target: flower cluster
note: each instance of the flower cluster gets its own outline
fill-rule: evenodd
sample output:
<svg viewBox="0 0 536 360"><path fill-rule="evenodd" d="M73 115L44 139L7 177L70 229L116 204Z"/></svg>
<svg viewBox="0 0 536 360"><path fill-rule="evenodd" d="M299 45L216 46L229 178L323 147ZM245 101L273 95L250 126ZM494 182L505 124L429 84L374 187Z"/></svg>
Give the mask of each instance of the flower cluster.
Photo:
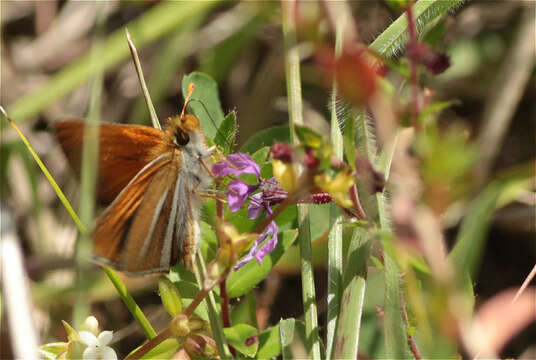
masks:
<svg viewBox="0 0 536 360"><path fill-rule="evenodd" d="M216 177L220 177L228 175L235 175L237 178L231 181L227 187L226 195L230 211L234 212L240 209L243 204L249 199L248 216L249 220L256 219L261 215L263 210L270 216L272 212L270 205L281 201L286 194L283 190L280 194L281 196L277 199L277 191L268 191L271 189L277 190L275 179L266 180L261 178L260 168L248 154L242 153L235 153L228 156L223 160L212 165L212 171ZM264 231L258 236L250 249L248 254L235 266L236 270L254 258L261 263L264 256L274 250L278 240L278 227L275 221L271 221ZM256 176L258 184L250 185L238 177L243 174L252 174ZM254 195L252 195L259 190L262 190Z"/></svg>
<svg viewBox="0 0 536 360"><path fill-rule="evenodd" d="M248 216L250 220L259 218L264 212L268 218L273 215L272 205L281 203L291 196L295 203L314 203L319 204L333 201L343 208L350 215L355 214L349 209L355 204L350 195L350 189L355 183L356 173L351 168L332 156L331 146L325 144L320 136L310 130L302 130L301 138L302 144L294 147L286 144L275 143L271 150L271 163L274 177L269 179L262 178L260 168L248 154L242 153L235 153L212 165L212 171L216 177L231 176L235 177L227 184L226 195L230 212L238 211L249 199ZM247 255L240 260L234 268L238 269L254 258L261 264L263 258L275 249L278 242L278 227L275 221L271 220L255 240ZM257 181L253 184L247 184L240 176L245 174L254 175ZM220 270L215 271L215 280L220 276L225 266Z"/></svg>
<svg viewBox="0 0 536 360"><path fill-rule="evenodd" d="M114 350L108 346L112 340L113 336L113 331L105 331L99 332L99 327L97 319L93 316L89 316L80 327L80 331L77 331L64 321L63 324L68 336L68 342L62 342L46 344L41 347L40 351L45 359L70 359L113 360L118 358Z"/></svg>

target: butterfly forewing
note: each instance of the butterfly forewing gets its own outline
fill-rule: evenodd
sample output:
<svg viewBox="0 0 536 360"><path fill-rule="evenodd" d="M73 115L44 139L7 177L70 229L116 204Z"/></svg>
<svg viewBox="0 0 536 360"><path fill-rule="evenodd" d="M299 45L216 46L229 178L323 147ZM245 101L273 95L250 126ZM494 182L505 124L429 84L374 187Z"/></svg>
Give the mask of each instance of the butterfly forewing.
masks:
<svg viewBox="0 0 536 360"><path fill-rule="evenodd" d="M111 124L102 123L100 127L99 136L99 152L97 190L97 198L100 204L105 205L111 203L121 191L143 167L156 157L154 149L162 143L163 131L146 126ZM56 122L54 125L57 137L75 172L80 174L80 162L82 154L84 122L75 120Z"/></svg>

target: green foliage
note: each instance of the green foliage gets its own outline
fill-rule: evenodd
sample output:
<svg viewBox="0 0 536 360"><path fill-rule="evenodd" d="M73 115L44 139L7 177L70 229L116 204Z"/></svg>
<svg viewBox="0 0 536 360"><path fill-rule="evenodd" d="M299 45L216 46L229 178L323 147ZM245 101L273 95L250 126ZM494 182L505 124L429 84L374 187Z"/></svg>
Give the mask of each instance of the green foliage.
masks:
<svg viewBox="0 0 536 360"><path fill-rule="evenodd" d="M224 333L228 343L232 346L238 351L244 355L248 357L254 357L257 352L259 345L257 339L256 341L257 329L254 327L249 325L243 324L238 324L228 328L224 328Z"/></svg>
<svg viewBox="0 0 536 360"><path fill-rule="evenodd" d="M224 120L224 115L219 98L218 91L218 86L216 82L207 75L199 72L193 72L182 78L182 88L183 98L188 92L188 87L190 83L194 83L195 87L190 99L196 99L201 101L189 101L188 108L192 113L198 117L205 136L211 139L214 139L220 126ZM233 125L226 125L226 128L230 128ZM234 120L230 119L228 121L232 122Z"/></svg>
<svg viewBox="0 0 536 360"><path fill-rule="evenodd" d="M278 126L262 130L248 139L248 141L241 147L240 151L248 153L253 153L260 149L260 148L268 146L268 147L272 146L276 142L289 143L290 139L289 131L289 127L285 125L286 126Z"/></svg>
<svg viewBox="0 0 536 360"><path fill-rule="evenodd" d="M182 302L181 295L177 287L167 278L161 275L158 280L158 284L159 294L161 298L163 304L168 313L173 317L179 315L182 311Z"/></svg>
<svg viewBox="0 0 536 360"><path fill-rule="evenodd" d="M457 354L458 339L447 333L453 323L451 302L459 297L471 312L475 301L474 286L492 218L497 209L519 198L530 186L530 175L520 171L492 180L479 192L474 187L472 173L479 151L464 128L452 123L438 123L439 114L458 102L427 97L410 140L401 134L407 135L403 117L408 112L403 93L409 89L410 60L393 60L406 44L407 22L404 13L371 43L370 48L388 60L390 67L401 80L401 86L389 77L383 78L378 91L382 106L392 106L393 125L392 138L375 140L384 120L371 110L375 123L363 108L353 107L338 97L335 83L331 100L331 139L303 125L301 87L317 85L301 82L300 58L294 50L299 48L300 27L285 10L288 3L283 3L282 14L272 12L275 6L267 5L266 13L241 14L245 20L219 44L209 48L192 43L191 39L208 14L211 4L174 4L165 2L154 6L128 26L134 39L141 48L166 34L171 34L160 68L153 73L150 89L156 93L157 104L162 102L172 81L164 72L175 72L189 54L188 45L200 46L197 61L206 73L192 72L182 77L182 94L186 95L189 83L196 84L187 111L198 116L209 146L215 144L226 156L236 151L238 129L237 110L224 114L217 86L232 88L228 83L250 75L240 73L230 80L225 75L236 70L233 66L264 26L273 26L273 15L282 16L285 51L286 82L290 120L288 125L265 128L246 139L240 151L249 154L261 169L261 177L266 180L274 175L269 149L275 142L292 143L293 150L302 151L304 147L329 150L317 170L302 169L304 185L314 189L316 175L340 171L331 164L340 160L357 183L358 201L365 215L349 216L335 204L322 206L292 203L273 219L279 227L279 243L259 264L255 259L234 271L234 264L248 251L241 248L239 253L232 248L223 256L219 253L229 242L222 232L222 222L234 225L238 236L253 232L267 217L249 220L246 202L239 211L230 212L227 203L220 212L215 199L204 200L198 258L194 273L179 264L157 280L162 305L175 320L185 316L207 325L201 332L216 344L221 358L231 358L230 346L240 358L297 358L302 347L308 357L329 359L366 357L375 358L409 358L417 356L408 345L421 346L425 357ZM85 57L53 76L42 90L23 98L12 107L14 117L21 121L34 115L94 75L119 63L127 54L118 30L106 39L102 48L94 52L103 58L97 69L89 68L89 57ZM256 295L269 273L277 270L301 272L302 321L290 317L259 332L266 324L257 321ZM114 271L105 267L105 272L122 300L148 339L160 340L140 358L146 359L171 358L185 345L182 336L160 339L125 285ZM442 238L443 218L456 213L461 222L455 245L445 263L445 274L438 274L432 259L424 241L416 211L423 208L429 210L438 228L437 234L428 228L423 234ZM439 44L447 27L443 17L461 4L464 0L419 0L413 8L418 30L429 44ZM401 139L408 141L408 174L417 178L411 192L400 194L402 171L389 183L391 169ZM316 286L313 271L328 264L327 325L318 323ZM365 159L388 183L377 192L369 191L356 166L356 159ZM5 181L10 156L19 154L22 146L15 142L3 142L0 163L1 179ZM34 151L28 147L83 233L86 229ZM29 156L24 152L23 158L37 210L39 206L37 177ZM56 358L66 347L65 343L49 343L40 349L45 358ZM48 289L47 298L61 294L72 294L92 285L83 285ZM228 184L237 177L229 176L215 182L217 196L225 196ZM208 285L216 261L229 265L219 279ZM256 175L244 174L238 177L249 184L259 184ZM401 10L412 1L388 0ZM342 47L340 23L335 25L336 42ZM471 314L465 309L457 314L469 323ZM132 114L131 120L138 123L144 115ZM319 330L327 332L327 342L322 341ZM91 208L83 223L90 225ZM94 174L95 167L89 166L85 173ZM147 343L130 354L146 349ZM89 206L89 200L84 198L82 206ZM355 201L349 211L358 209ZM226 93L223 99L234 98ZM370 103L370 110L379 104Z"/></svg>

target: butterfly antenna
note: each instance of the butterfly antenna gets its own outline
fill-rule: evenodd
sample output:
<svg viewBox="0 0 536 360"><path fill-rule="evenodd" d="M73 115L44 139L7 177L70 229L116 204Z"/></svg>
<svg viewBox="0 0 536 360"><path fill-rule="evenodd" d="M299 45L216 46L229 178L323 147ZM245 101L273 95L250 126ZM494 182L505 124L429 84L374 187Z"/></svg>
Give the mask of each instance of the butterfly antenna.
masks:
<svg viewBox="0 0 536 360"><path fill-rule="evenodd" d="M195 102L193 101L200 103L203 108L205 111L208 117L211 121L213 125L216 130L217 134L219 134L224 139L225 139L227 145L229 145L229 143L230 139L226 139L225 135L224 135L216 125L214 120L210 114L205 104L199 99L196 99L194 98L189 100L192 102Z"/></svg>
<svg viewBox="0 0 536 360"><path fill-rule="evenodd" d="M181 113L180 118L183 119L185 112L187 106L191 96L195 88L195 84L193 83L189 83L188 86L188 92L186 97L184 103Z"/></svg>

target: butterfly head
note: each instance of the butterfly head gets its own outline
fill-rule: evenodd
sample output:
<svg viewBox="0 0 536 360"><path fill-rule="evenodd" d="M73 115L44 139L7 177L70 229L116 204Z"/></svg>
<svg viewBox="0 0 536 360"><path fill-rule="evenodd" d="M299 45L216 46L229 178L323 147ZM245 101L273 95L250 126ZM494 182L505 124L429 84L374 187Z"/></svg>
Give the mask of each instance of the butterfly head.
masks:
<svg viewBox="0 0 536 360"><path fill-rule="evenodd" d="M202 137L200 124L198 118L190 114L186 114L181 117L179 116L171 118L168 118L168 122L166 132L175 146L180 147L186 146L190 141L199 137Z"/></svg>

